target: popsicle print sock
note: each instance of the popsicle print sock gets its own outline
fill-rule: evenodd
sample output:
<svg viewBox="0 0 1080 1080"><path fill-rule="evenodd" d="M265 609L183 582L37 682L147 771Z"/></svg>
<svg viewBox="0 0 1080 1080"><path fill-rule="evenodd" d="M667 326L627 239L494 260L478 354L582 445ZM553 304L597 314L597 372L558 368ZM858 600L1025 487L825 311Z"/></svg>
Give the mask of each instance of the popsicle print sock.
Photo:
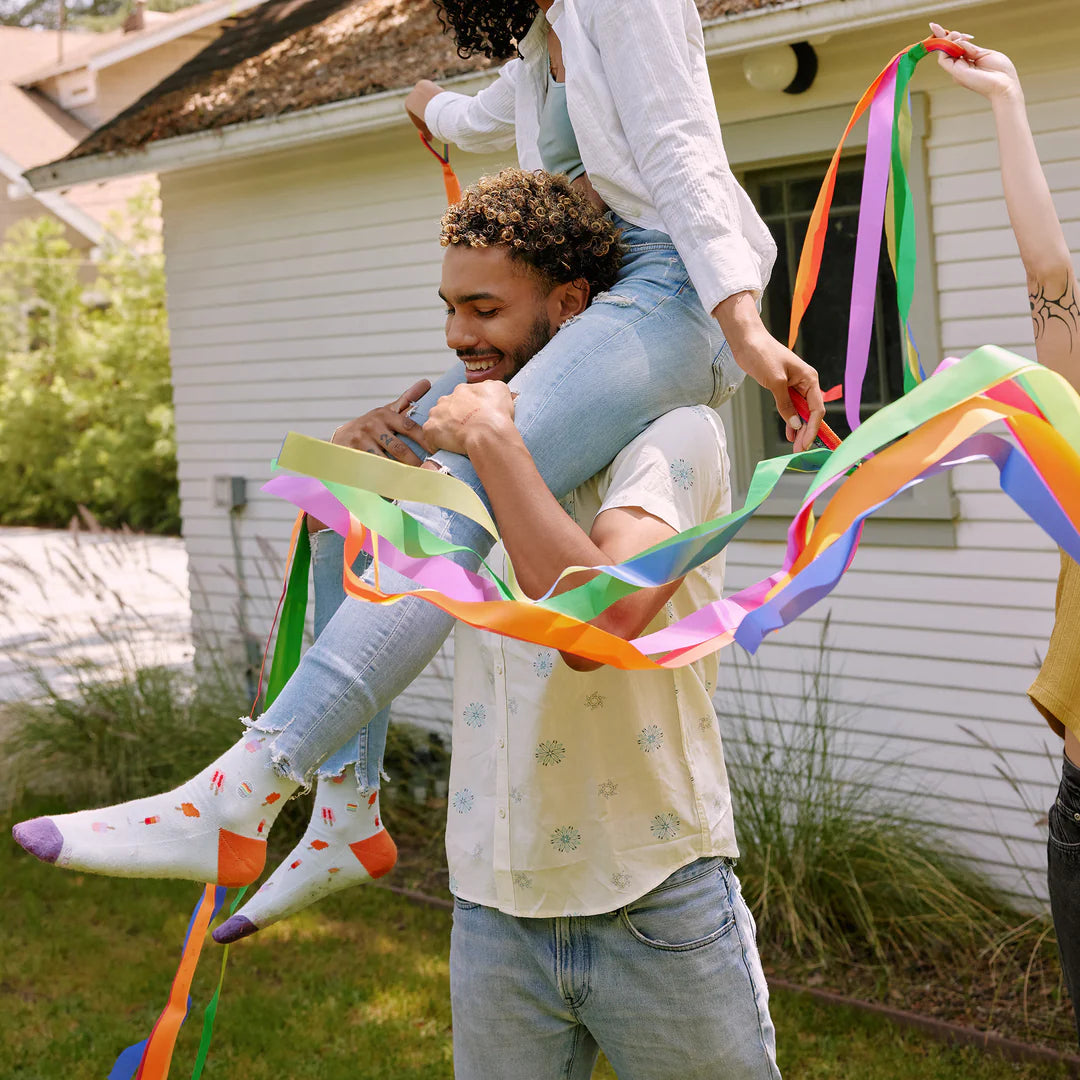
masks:
<svg viewBox="0 0 1080 1080"><path fill-rule="evenodd" d="M214 940L222 944L237 940L290 916L328 895L349 887L364 884L387 873L396 864L397 847L380 821L378 790L364 792L359 789L352 769L347 769L343 775L318 781L313 815L301 840L248 903L213 932Z"/></svg>
<svg viewBox="0 0 1080 1080"><path fill-rule="evenodd" d="M272 736L251 731L189 782L166 793L101 809L29 820L13 827L14 838L22 847L44 861L75 870L122 877L177 878L235 886L249 884L259 876L265 863L266 834L287 798L299 787L295 782L279 777L271 766L270 744Z"/></svg>

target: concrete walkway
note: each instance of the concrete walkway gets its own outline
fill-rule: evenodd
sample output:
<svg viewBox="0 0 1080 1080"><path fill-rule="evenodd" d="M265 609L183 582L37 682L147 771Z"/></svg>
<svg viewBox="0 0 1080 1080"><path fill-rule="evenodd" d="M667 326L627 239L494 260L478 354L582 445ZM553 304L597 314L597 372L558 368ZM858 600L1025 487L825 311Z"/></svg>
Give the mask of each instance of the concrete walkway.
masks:
<svg viewBox="0 0 1080 1080"><path fill-rule="evenodd" d="M60 693L75 682L75 669L91 665L101 677L115 676L134 667L153 664L184 665L192 659L187 556L181 539L106 532L65 531L24 528L0 528L0 702L35 697L41 693L35 671Z"/></svg>

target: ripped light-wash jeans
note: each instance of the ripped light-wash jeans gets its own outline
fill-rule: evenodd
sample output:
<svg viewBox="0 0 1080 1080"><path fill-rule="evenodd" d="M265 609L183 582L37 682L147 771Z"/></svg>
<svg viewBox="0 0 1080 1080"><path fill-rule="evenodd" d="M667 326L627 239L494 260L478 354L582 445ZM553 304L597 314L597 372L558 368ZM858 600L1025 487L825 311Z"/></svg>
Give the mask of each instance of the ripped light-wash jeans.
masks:
<svg viewBox="0 0 1080 1080"><path fill-rule="evenodd" d="M589 1080L600 1049L622 1080L778 1080L773 1023L751 915L729 860L703 857L681 868L650 892L617 911L601 915L525 919L462 900L455 901L450 958L454 1069L457 1080Z"/></svg>
<svg viewBox="0 0 1080 1080"><path fill-rule="evenodd" d="M548 488L560 499L602 469L655 419L675 408L697 404L719 405L742 381L717 323L705 312L670 237L660 232L642 229L616 218L628 250L613 289L597 296L582 315L568 323L514 377L516 425ZM434 656L452 627L453 618L425 601L411 598L387 606L351 600L340 605L271 707L255 721L256 728L275 734L272 750L277 769L298 783L306 783L332 754L341 765L356 734L410 684ZM401 506L438 537L486 555L493 540L478 524L443 508L406 502ZM490 505L469 459L440 451L435 457ZM433 404L464 378L459 363L419 403L413 417L422 423ZM387 567L380 567L381 586L388 591L408 590L413 584ZM479 560L467 551L450 556L474 571Z"/></svg>

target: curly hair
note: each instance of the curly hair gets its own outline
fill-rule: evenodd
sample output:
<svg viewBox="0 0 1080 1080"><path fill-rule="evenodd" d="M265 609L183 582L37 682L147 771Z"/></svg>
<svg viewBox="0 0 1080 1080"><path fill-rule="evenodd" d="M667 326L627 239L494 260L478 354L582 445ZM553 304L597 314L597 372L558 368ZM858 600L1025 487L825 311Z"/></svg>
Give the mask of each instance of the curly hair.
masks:
<svg viewBox="0 0 1080 1080"><path fill-rule="evenodd" d="M619 229L563 176L510 168L494 176L483 177L464 191L461 200L450 207L443 216L440 238L441 246L460 245L475 247L507 246L511 258L525 263L550 286L580 279L587 280L592 295L613 287L625 249Z"/></svg>
<svg viewBox="0 0 1080 1080"><path fill-rule="evenodd" d="M434 0L443 29L454 37L459 57L467 58L478 52L491 59L504 59L515 55L518 42L525 36L535 17L537 8L535 0L480 0Z"/></svg>

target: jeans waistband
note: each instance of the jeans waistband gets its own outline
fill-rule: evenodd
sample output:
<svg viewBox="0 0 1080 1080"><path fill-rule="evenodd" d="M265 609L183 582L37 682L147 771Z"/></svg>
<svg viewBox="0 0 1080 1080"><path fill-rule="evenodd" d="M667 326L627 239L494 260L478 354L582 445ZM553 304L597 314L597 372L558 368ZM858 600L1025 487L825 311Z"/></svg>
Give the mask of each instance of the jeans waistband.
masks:
<svg viewBox="0 0 1080 1080"><path fill-rule="evenodd" d="M1080 768L1070 760L1067 756L1063 755L1062 778L1080 791Z"/></svg>

